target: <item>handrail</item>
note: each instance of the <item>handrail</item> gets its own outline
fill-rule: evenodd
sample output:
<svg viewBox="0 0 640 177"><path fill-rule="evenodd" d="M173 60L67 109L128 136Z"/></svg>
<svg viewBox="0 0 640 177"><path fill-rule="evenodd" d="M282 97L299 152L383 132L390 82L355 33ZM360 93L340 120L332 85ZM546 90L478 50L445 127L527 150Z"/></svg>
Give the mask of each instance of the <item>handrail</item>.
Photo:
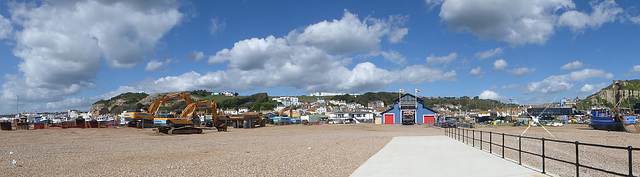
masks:
<svg viewBox="0 0 640 177"><path fill-rule="evenodd" d="M568 164L575 165L576 171L576 176L580 177L580 168L585 168L602 172L614 175L625 176L633 176L633 151L638 151L640 148L635 148L631 146L624 147L589 143L583 143L576 141L571 141L552 139L541 138L493 132L454 127L447 127L445 130L445 135L469 145L469 139L471 139L471 146L476 147L475 141L480 142L479 149L485 151L483 146L484 142L489 144L489 153L494 154L493 150L493 146L500 146L502 149L502 158L505 158L504 153L504 149L516 151L518 152L518 164L522 166L522 153L542 158L542 173L546 173L546 165L545 160L548 159ZM615 149L627 150L628 162L628 173L622 173L586 165L580 163L580 155L579 146L588 146ZM575 159L571 160L563 159L556 157L547 156L545 153L545 142L552 142L570 144L575 145ZM522 149L522 139L541 140L542 150L541 154L534 152L526 151ZM504 136L511 137L518 137L518 147L514 147L506 146L504 142ZM501 144L493 141L498 138L493 138L493 134L501 135L502 139ZM489 140L483 139L483 133L489 133ZM479 140L475 137L476 133L480 134ZM471 136L469 135L469 131L471 131Z"/></svg>

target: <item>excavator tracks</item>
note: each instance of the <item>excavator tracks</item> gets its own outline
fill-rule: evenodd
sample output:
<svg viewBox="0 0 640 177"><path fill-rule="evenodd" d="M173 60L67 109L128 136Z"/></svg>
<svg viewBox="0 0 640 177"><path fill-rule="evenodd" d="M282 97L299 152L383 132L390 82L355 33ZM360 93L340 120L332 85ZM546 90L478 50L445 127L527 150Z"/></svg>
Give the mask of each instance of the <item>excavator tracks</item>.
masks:
<svg viewBox="0 0 640 177"><path fill-rule="evenodd" d="M200 134L204 131L200 128L197 128L189 126L184 126L182 127L160 127L156 129L157 134L158 133L162 133L170 135L177 134Z"/></svg>

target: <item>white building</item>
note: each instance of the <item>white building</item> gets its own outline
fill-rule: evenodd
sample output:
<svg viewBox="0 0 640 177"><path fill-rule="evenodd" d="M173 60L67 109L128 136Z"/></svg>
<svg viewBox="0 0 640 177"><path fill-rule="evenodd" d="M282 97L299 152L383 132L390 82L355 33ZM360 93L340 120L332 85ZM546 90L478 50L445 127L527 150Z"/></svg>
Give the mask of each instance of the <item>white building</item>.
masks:
<svg viewBox="0 0 640 177"><path fill-rule="evenodd" d="M356 123L365 123L365 122L369 123L373 123L373 121L375 117L374 113L370 112L330 112L332 113L328 113L328 118L332 120L337 122L341 122L343 123L348 120L352 120Z"/></svg>
<svg viewBox="0 0 640 177"><path fill-rule="evenodd" d="M350 93L340 93L324 92L312 92L314 93L310 93L309 96L332 96L345 95ZM361 95L359 94L349 94L352 95Z"/></svg>
<svg viewBox="0 0 640 177"><path fill-rule="evenodd" d="M275 98L271 99L274 100L282 104L286 107L293 105L294 106L300 106L301 104L298 99L297 97L291 97L285 96L283 97Z"/></svg>
<svg viewBox="0 0 640 177"><path fill-rule="evenodd" d="M228 110L224 110L224 114L231 115L237 115L238 113L238 111L233 109L226 109Z"/></svg>
<svg viewBox="0 0 640 177"><path fill-rule="evenodd" d="M69 118L73 119L77 119L79 116L79 111L77 110L69 110L68 113Z"/></svg>
<svg viewBox="0 0 640 177"><path fill-rule="evenodd" d="M231 96L235 96L235 93L234 92L222 91L224 92L220 92L212 93L212 95L218 95Z"/></svg>

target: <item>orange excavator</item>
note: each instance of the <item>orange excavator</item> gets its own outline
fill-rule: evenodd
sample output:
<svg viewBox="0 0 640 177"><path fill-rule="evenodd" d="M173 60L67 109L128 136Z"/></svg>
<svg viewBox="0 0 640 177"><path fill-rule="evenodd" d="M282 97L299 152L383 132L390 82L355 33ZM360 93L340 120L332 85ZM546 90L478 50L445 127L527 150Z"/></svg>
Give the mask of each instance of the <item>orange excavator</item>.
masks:
<svg viewBox="0 0 640 177"><path fill-rule="evenodd" d="M171 94L159 99L154 101L154 103L150 105L148 109L141 112L133 112L129 114L125 114L125 118L130 118L129 127L137 127L139 128L144 127L155 127L154 119L157 117L167 117L165 116L158 116L157 112L159 107L163 104L171 103L180 100L184 100L187 105L193 103L191 96L186 92L180 92Z"/></svg>
<svg viewBox="0 0 640 177"><path fill-rule="evenodd" d="M212 100L210 104L208 101L201 101L196 103L192 103L187 106L180 115L179 117L173 118L155 118L154 121L157 128L157 132L168 134L198 134L202 133L202 128L195 127L194 120L198 120L200 119L197 115L197 110L210 110L211 115L213 119L214 125L220 132L227 127L218 122L217 111L217 106L216 102Z"/></svg>
<svg viewBox="0 0 640 177"><path fill-rule="evenodd" d="M293 107L291 106L287 107L286 107L280 110L278 115L277 117L273 117L272 120L274 124L293 124ZM289 111L289 115L287 117L283 117L283 113L288 110Z"/></svg>
<svg viewBox="0 0 640 177"><path fill-rule="evenodd" d="M292 113L293 109L292 106L288 106L290 107L286 107L280 110L279 112L279 116L282 117L282 116L284 112L284 111L289 110L289 117L293 117L293 111Z"/></svg>
<svg viewBox="0 0 640 177"><path fill-rule="evenodd" d="M184 100L187 105L188 105L194 102L192 100L190 95L186 92L178 92L180 93L176 93L169 95L157 100L148 108L147 113L151 114L156 115L159 107L160 105L174 102L180 100Z"/></svg>

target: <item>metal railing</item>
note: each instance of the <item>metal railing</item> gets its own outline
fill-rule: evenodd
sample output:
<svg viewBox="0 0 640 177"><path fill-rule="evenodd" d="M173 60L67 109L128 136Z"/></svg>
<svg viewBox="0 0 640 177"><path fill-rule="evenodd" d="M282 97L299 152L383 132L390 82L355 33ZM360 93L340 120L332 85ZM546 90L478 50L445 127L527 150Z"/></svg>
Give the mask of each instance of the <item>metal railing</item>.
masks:
<svg viewBox="0 0 640 177"><path fill-rule="evenodd" d="M450 137L462 142L468 145L471 138L471 146L476 147L475 141L480 141L479 149L483 151L483 143L489 143L489 153L494 154L493 150L493 146L501 146L502 158L505 158L505 149L510 150L517 151L518 155L517 164L522 165L522 153L540 157L542 158L542 173L546 173L546 165L545 163L547 159L553 160L567 164L575 165L576 172L575 176L580 177L580 168L585 168L602 172L614 175L625 176L633 176L633 151L639 151L640 148L634 148L631 146L624 147L620 146L613 146L587 143L583 143L576 141L567 141L541 138L493 132L489 131L482 131L454 127L450 128L445 128L445 134ZM606 148L626 150L628 154L628 173L622 173L590 166L580 163L580 153L579 146L586 146ZM556 157L552 157L545 155L545 142L554 142L566 144L571 144L575 145L575 159L563 159ZM540 154L533 152L522 150L522 139L540 140L542 149ZM518 147L513 147L505 146L505 137L514 137L518 138ZM501 144L493 141L494 140L493 135L501 136ZM483 133L489 133L489 141L483 139ZM476 133L480 134L479 139L475 138Z"/></svg>

